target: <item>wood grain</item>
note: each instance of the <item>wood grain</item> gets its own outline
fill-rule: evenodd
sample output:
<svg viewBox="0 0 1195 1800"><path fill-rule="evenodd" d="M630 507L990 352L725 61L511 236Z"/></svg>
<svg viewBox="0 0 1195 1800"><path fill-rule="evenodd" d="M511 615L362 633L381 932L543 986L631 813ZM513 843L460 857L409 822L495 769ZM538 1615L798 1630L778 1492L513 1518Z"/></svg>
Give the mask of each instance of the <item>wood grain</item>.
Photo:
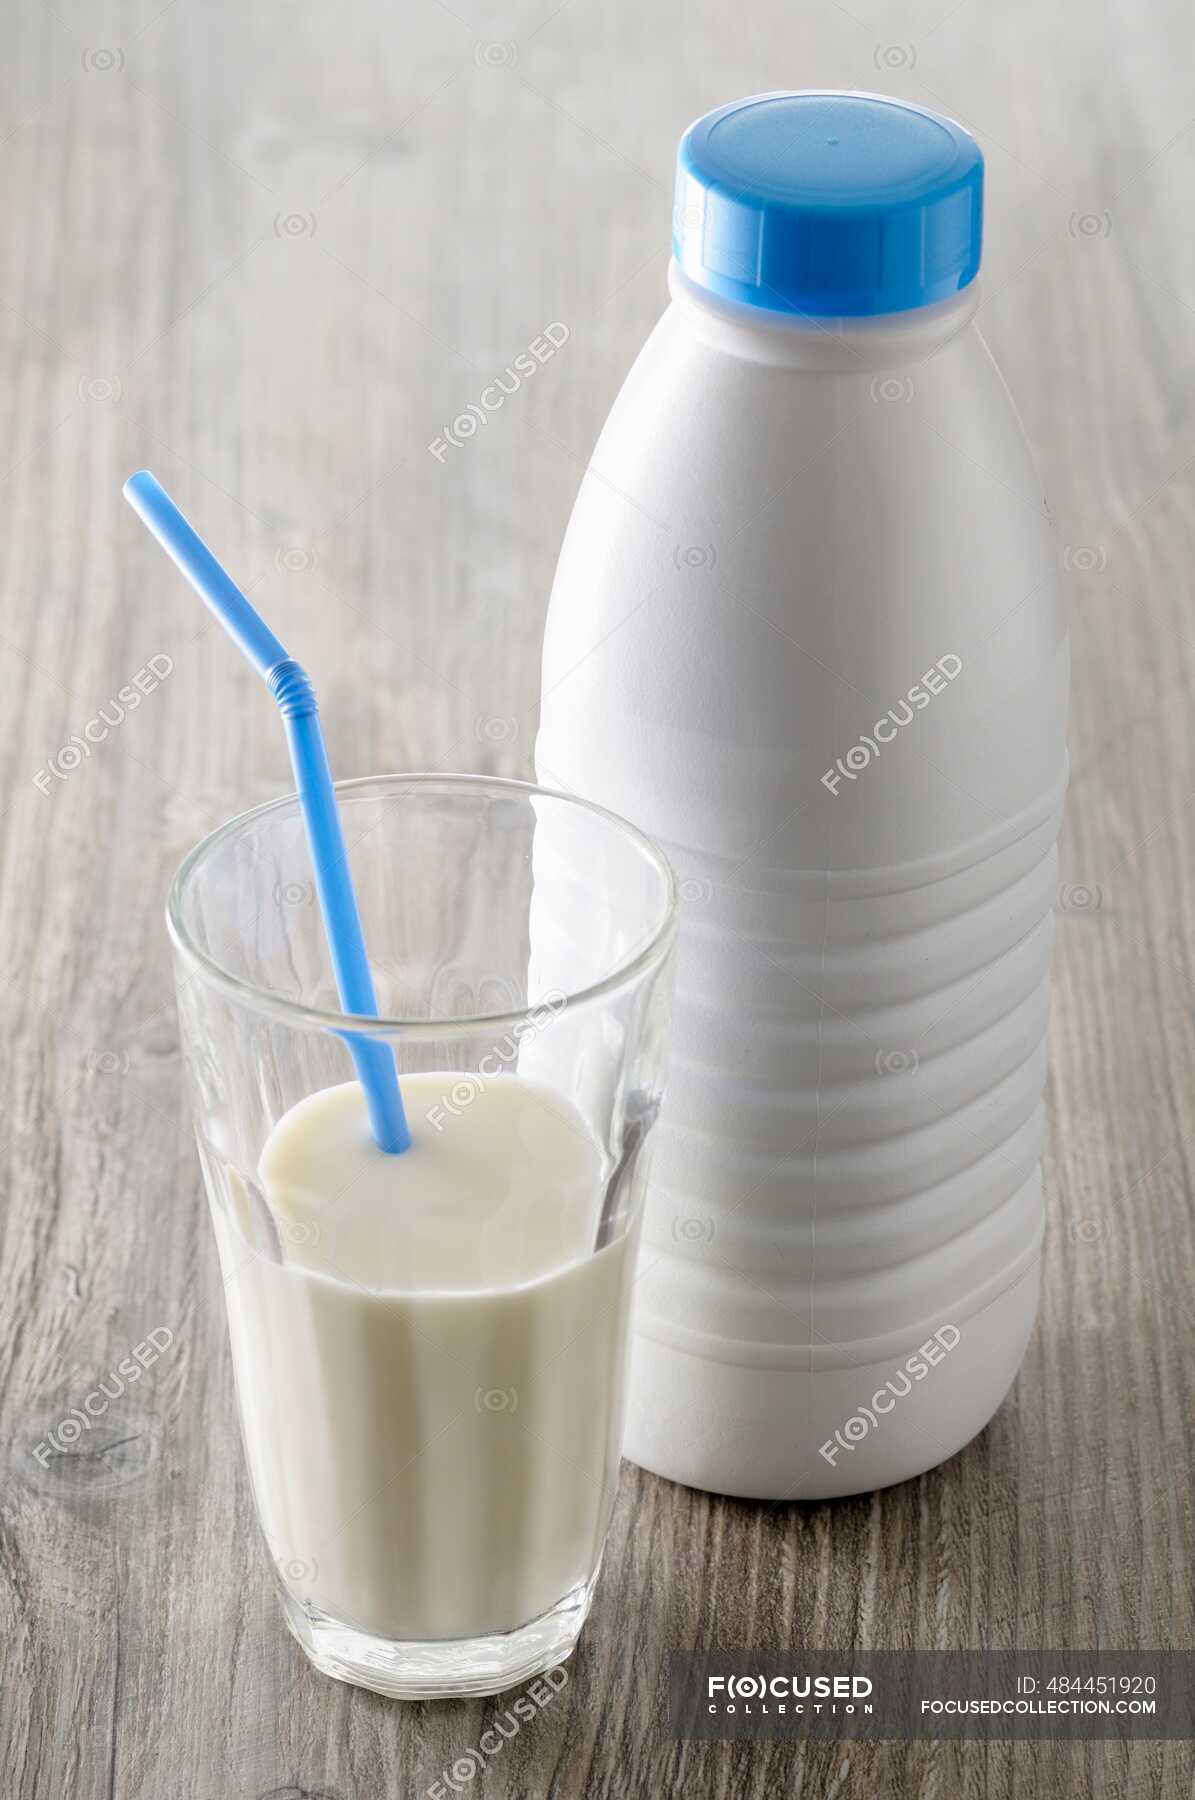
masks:
<svg viewBox="0 0 1195 1800"><path fill-rule="evenodd" d="M1195 552L1195 251L1187 224L1195 163L1195 57L1180 0L1015 1L863 0L809 7L531 0L308 3L144 0L68 13L28 2L0 21L0 156L6 202L0 317L0 781L0 942L8 1023L0 1048L2 1510L0 1514L0 1781L20 1800L350 1800L418 1794L477 1743L492 1704L399 1706L315 1677L285 1633L258 1546L237 1435L220 1291L182 1094L161 904L178 856L207 826L288 784L271 711L119 503L121 479L149 463L225 553L320 679L336 771L429 766L529 773L540 631L557 543L600 419L662 302L671 156L687 119L729 96L784 84L882 87L957 112L982 134L989 156L989 244L981 321L1021 405L1051 499L1074 596L1073 768L1055 968L1048 1229L1040 1326L1013 1394L984 1435L945 1467L899 1489L828 1506L757 1507L674 1488L626 1465L600 1596L562 1695L462 1791L491 1796L1065 1796L1104 1800L1190 1792L1189 1745L675 1745L661 1707L668 1651L683 1645L1192 1646L1192 1156L1195 1151L1195 737L1190 700L1195 661L1188 574ZM426 445L548 322L568 323L569 343L476 437L438 461ZM106 1371L158 1326L172 1344L85 1438L43 1467L34 1449ZM60 750L149 658L173 662L164 683L73 771Z"/></svg>

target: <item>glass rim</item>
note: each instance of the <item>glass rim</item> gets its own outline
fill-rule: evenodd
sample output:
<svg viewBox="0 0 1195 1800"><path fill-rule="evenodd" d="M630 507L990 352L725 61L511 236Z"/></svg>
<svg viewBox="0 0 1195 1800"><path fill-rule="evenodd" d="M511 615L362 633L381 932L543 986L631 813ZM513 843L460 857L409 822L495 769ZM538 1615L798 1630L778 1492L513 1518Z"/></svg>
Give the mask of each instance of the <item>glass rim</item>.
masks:
<svg viewBox="0 0 1195 1800"><path fill-rule="evenodd" d="M183 900L203 861L227 839L254 820L298 805L298 794L292 791L248 808L206 834L184 857L171 880L165 911L168 935L180 959L212 987L234 1002L289 1025L381 1037L400 1034L409 1039L438 1039L513 1026L525 1020L535 1002L517 1009L461 1017L409 1018L352 1014L309 1006L232 973L193 940L183 919ZM597 981L565 996L566 1010L591 1002L629 984L667 956L676 934L679 908L678 880L668 857L649 835L614 811L576 795L519 779L468 773L422 771L357 777L333 783L339 798L394 782L429 788L436 784L476 791L488 789L510 797L546 798L604 821L636 845L661 879L663 903L660 921L643 943Z"/></svg>

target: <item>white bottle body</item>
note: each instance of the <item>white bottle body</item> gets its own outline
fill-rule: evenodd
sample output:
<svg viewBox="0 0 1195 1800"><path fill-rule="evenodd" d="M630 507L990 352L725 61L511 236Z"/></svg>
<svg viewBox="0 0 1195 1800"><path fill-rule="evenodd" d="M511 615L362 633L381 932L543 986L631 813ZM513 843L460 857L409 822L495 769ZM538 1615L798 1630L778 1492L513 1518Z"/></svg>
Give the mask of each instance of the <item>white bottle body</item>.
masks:
<svg viewBox="0 0 1195 1800"><path fill-rule="evenodd" d="M684 901L668 1095L658 1130L637 1292L628 1454L656 1473L744 1497L816 1497L886 1485L941 1462L986 1424L1016 1374L1036 1311L1042 1220L1040 1175L1048 969L1065 762L1067 643L1048 519L1015 410L972 320L974 291L922 311L838 327L768 319L702 296L673 268L673 301L629 375L596 448L561 553L546 632L537 773L634 818L675 860Z"/></svg>

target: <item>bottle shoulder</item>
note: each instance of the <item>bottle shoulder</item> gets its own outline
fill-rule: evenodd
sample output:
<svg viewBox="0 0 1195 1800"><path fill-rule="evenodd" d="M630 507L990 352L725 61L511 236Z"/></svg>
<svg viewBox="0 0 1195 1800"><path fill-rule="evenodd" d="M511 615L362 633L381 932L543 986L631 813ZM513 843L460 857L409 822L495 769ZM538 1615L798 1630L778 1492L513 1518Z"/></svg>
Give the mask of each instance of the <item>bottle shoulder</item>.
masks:
<svg viewBox="0 0 1195 1800"><path fill-rule="evenodd" d="M942 486L942 455L987 475L992 504L1000 508L1010 495L1030 514L1047 517L1039 476L1009 390L978 326L974 306L939 319L937 335L929 340L912 328L867 337L867 354L803 346L813 360L774 361L756 353L761 329L714 321L675 298L648 338L627 376L599 440L593 465L620 484L632 478L640 500L656 515L666 495L673 511L683 495L684 510L729 517L755 496L789 484L810 485L796 471L821 467L844 503L896 493L920 514L932 513Z"/></svg>

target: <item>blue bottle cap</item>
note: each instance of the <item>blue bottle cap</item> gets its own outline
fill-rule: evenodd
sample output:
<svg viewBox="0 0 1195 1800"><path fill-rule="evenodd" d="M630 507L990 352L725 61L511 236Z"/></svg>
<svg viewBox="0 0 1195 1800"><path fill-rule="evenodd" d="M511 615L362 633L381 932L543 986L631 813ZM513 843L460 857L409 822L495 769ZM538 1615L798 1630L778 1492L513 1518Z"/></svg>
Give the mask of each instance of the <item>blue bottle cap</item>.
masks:
<svg viewBox="0 0 1195 1800"><path fill-rule="evenodd" d="M768 310L826 317L865 316L903 311L939 301L963 289L978 272L981 251L983 160L977 141L954 121L909 103L871 94L839 92L779 92L736 101L702 117L686 130L678 151L673 248L677 264L693 282L720 297Z"/></svg>

